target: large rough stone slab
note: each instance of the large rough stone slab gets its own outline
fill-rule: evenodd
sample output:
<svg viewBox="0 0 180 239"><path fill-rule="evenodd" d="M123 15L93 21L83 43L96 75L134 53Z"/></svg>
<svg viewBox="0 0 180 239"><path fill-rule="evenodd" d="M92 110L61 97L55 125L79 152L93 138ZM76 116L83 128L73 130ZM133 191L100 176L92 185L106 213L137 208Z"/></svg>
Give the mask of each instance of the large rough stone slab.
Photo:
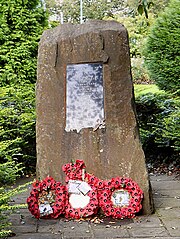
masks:
<svg viewBox="0 0 180 239"><path fill-rule="evenodd" d="M130 177L138 183L144 192L144 198L143 205L144 213L152 213L152 207L151 196L148 176L145 164L144 154L141 147L136 117L134 100L133 87L131 76L128 36L127 32L124 26L114 21L90 21L80 25L65 24L44 32L41 38L39 46L38 63L38 75L36 92L37 96L37 176L43 178L48 175L52 176L57 180L61 181L65 178L61 169L62 165L72 160L81 159L85 161L88 173L93 173L101 179L109 179L116 176ZM79 133L75 130L68 132L65 130L66 126L66 85L67 81L66 77L68 64L89 64L92 63L101 63L103 67L104 110L105 118L105 128L82 128ZM91 106L87 102L87 109Z"/></svg>

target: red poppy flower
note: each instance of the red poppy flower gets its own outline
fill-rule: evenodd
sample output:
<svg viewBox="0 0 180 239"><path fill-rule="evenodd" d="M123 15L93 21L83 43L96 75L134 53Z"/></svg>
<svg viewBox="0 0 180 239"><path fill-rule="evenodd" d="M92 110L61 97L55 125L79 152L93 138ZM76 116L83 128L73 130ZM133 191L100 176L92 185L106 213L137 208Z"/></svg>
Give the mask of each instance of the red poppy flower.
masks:
<svg viewBox="0 0 180 239"><path fill-rule="evenodd" d="M76 160L75 166L77 166L75 167L81 169L86 168L85 164L83 160Z"/></svg>
<svg viewBox="0 0 180 239"><path fill-rule="evenodd" d="M32 185L32 187L38 191L42 190L41 189L41 182L38 180L36 180Z"/></svg>

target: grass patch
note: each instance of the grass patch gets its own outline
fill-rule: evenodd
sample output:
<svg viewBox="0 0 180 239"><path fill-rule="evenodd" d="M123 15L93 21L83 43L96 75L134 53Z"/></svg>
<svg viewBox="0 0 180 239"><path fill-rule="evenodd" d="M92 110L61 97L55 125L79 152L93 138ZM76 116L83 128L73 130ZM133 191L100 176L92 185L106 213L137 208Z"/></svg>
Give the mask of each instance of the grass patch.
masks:
<svg viewBox="0 0 180 239"><path fill-rule="evenodd" d="M134 84L134 88L135 98L140 97L138 96L143 95L149 93L153 93L153 94L155 93L160 94L158 93L163 93L164 91L159 89L157 85L153 84Z"/></svg>

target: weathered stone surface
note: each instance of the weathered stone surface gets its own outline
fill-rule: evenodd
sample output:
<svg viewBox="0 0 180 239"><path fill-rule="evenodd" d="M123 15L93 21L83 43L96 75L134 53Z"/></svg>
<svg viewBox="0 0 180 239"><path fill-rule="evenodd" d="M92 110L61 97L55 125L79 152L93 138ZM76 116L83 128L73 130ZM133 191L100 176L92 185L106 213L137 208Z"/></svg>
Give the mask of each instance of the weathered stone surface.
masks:
<svg viewBox="0 0 180 239"><path fill-rule="evenodd" d="M113 21L91 21L80 25L65 24L44 32L39 45L38 65L37 96L37 176L43 178L49 174L57 180L63 180L64 176L61 169L62 165L72 160L81 159L85 161L88 172L93 173L101 179L110 179L111 177L120 176L130 177L138 183L144 192L144 200L143 205L144 213L148 214L152 212L152 206L148 175L146 169L144 155L140 144L134 102L133 86L131 76L129 50L127 31L121 24ZM95 131L91 128L87 128L83 129L78 133L74 131L68 132L65 131L66 121L66 68L67 64L90 63L99 63L103 63L104 100L105 120L106 127Z"/></svg>

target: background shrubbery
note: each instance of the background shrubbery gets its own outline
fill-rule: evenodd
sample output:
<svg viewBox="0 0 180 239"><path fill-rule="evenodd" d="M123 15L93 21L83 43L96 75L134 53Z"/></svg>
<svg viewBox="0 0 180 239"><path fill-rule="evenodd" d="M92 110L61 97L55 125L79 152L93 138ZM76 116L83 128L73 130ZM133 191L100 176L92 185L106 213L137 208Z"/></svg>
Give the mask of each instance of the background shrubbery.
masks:
<svg viewBox="0 0 180 239"><path fill-rule="evenodd" d="M10 86L6 87L2 87L0 90L0 106L1 104L0 113L0 133L1 137L0 148L0 158L1 162L14 161L18 163L22 162L24 165L28 166L27 171L32 172L30 171L34 170L36 158L35 147L35 100L34 85L30 84L26 84L26 86L20 86L18 89Z"/></svg>
<svg viewBox="0 0 180 239"><path fill-rule="evenodd" d="M36 77L37 59L38 43L41 35L47 25L47 15L40 0L19 1L9 0L0 0L0 81L0 135L1 139L0 146L0 162L3 163L9 162L18 164L22 162L24 166L24 171L30 172L35 170L36 159L35 146L35 87Z"/></svg>
<svg viewBox="0 0 180 239"><path fill-rule="evenodd" d="M153 94L151 92L144 94L143 91L137 95L136 100L136 105L140 130L140 134L143 147L146 157L147 162L157 166L159 164L163 163L167 164L171 164L173 163L176 167L179 163L180 141L180 113L179 108L180 102L178 98L172 98L172 95L165 92L156 90Z"/></svg>
<svg viewBox="0 0 180 239"><path fill-rule="evenodd" d="M157 19L153 25L149 35L147 39L146 46L144 50L145 60L146 65L148 68L151 77L161 89L163 89L174 94L180 94L180 46L179 42L180 32L180 0L172 0L169 5L161 15Z"/></svg>

